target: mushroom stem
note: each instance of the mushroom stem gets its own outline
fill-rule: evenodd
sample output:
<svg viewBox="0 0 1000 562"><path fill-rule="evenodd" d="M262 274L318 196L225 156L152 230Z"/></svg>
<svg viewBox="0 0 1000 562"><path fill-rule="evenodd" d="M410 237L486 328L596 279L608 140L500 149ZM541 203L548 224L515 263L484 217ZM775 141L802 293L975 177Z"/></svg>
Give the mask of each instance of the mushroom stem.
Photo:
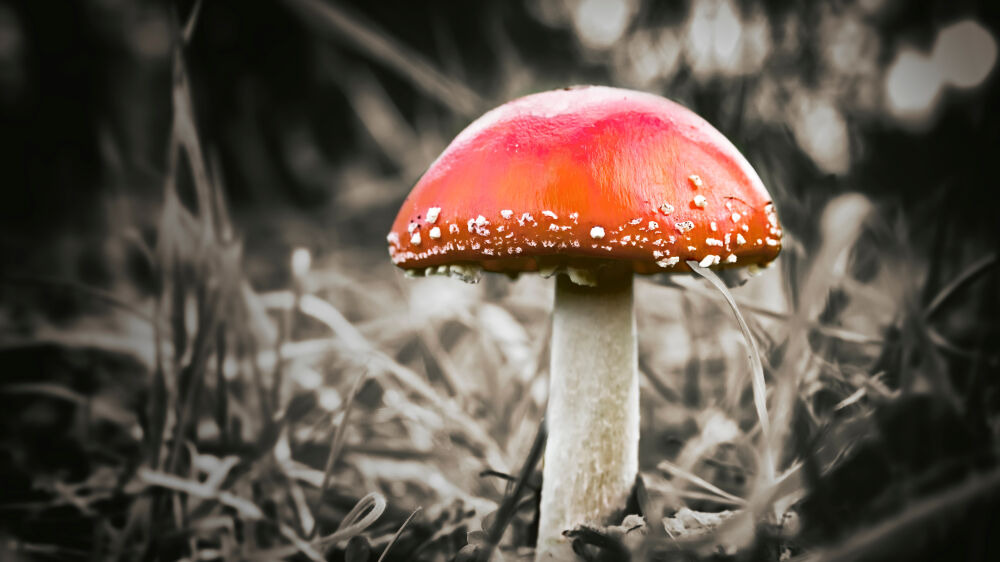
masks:
<svg viewBox="0 0 1000 562"><path fill-rule="evenodd" d="M558 276L555 292L547 420L549 433L544 462L537 558L556 557L569 546L562 532L582 524L604 525L621 514L634 483L638 467L639 397L632 275L630 271L604 272L595 288L576 285L565 275Z"/></svg>

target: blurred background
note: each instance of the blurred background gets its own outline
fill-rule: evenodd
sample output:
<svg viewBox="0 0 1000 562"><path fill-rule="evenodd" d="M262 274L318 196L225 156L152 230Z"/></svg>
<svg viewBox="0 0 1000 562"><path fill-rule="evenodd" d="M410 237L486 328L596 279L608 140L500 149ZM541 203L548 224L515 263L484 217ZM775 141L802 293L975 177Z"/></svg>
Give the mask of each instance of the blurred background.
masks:
<svg viewBox="0 0 1000 562"><path fill-rule="evenodd" d="M659 93L700 113L739 147L772 193L786 236L778 264L733 292L762 351L773 431L762 435L753 404L744 337L721 296L694 279L649 279L638 283L646 532L628 546L638 559L929 559L994 559L1000 434L996 173L999 145L997 48L1000 3L873 0L814 2L587 0L448 2L309 0L236 1L0 0L0 482L0 558L7 559L451 559L481 555L499 541L498 557L531 557L535 474L519 499L509 493L530 451L545 406L551 279L486 277L476 286L442 278L406 279L389 264L384 238L406 193L451 138L486 110L521 95L576 84L605 84ZM768 453L777 459L781 482L760 483L758 464Z"/></svg>

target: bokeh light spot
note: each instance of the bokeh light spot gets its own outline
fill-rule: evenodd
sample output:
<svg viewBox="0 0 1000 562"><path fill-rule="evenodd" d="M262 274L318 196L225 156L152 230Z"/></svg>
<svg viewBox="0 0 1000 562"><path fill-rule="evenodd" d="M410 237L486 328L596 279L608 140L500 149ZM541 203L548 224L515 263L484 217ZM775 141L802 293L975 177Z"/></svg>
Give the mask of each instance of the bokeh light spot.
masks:
<svg viewBox="0 0 1000 562"><path fill-rule="evenodd" d="M739 48L742 31L740 22L731 3L723 1L719 6L715 17L712 47L715 59L723 64L734 61Z"/></svg>
<svg viewBox="0 0 1000 562"><path fill-rule="evenodd" d="M886 75L886 101L890 112L898 118L909 121L922 121L931 114L940 95L943 84L940 69L927 57L911 49L902 49L891 64Z"/></svg>
<svg viewBox="0 0 1000 562"><path fill-rule="evenodd" d="M989 74L997 61L997 43L991 33L980 24L972 20L964 20L945 27L938 34L932 55L932 59L947 83L962 88L971 88L980 84Z"/></svg>
<svg viewBox="0 0 1000 562"><path fill-rule="evenodd" d="M755 12L744 20L732 0L700 0L692 5L685 27L685 51L686 59L695 75L702 78L718 75L733 76L753 74L760 70L771 49L770 26L760 12Z"/></svg>
<svg viewBox="0 0 1000 562"><path fill-rule="evenodd" d="M805 94L795 97L795 119L793 123L793 133L798 144L810 157L819 169L827 173L838 174L847 173L850 163L847 127L844 119L839 110L824 98Z"/></svg>
<svg viewBox="0 0 1000 562"><path fill-rule="evenodd" d="M595 49L604 49L612 46L622 37L630 22L633 11L632 3L627 0L581 0L575 7L572 15L573 23L581 42L587 47Z"/></svg>

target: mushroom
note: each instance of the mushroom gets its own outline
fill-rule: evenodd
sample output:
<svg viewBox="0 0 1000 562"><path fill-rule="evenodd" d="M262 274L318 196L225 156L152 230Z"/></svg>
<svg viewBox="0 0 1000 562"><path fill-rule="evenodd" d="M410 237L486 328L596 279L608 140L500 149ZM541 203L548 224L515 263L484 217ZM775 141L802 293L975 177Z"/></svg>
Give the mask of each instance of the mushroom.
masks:
<svg viewBox="0 0 1000 562"><path fill-rule="evenodd" d="M639 393L632 274L689 273L688 259L712 269L767 265L779 253L782 235L770 197L758 176L734 146L705 120L678 104L655 95L616 88L587 86L533 94L507 103L483 115L460 133L421 177L402 206L387 238L392 262L412 275L446 274L475 282L479 272L556 274L547 415L548 437L544 460L538 551L539 559L568 547L562 531L584 524L604 524L621 515L638 473Z"/></svg>

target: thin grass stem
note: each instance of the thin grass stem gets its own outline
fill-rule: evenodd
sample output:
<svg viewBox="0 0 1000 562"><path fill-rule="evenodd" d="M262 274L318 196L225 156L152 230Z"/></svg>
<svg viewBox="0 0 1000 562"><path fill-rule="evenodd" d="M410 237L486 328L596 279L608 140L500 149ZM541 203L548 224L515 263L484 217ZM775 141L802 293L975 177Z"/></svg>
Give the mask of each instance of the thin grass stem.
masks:
<svg viewBox="0 0 1000 562"><path fill-rule="evenodd" d="M770 422L767 410L765 379L759 349L753 336L735 300L723 282L712 270L702 267L695 260L688 260L688 264L691 269L709 281L723 296L733 312L742 331L748 348L747 352L752 374L752 387L755 406L762 435L763 476L768 486L774 481L775 462L770 440L771 435Z"/></svg>

